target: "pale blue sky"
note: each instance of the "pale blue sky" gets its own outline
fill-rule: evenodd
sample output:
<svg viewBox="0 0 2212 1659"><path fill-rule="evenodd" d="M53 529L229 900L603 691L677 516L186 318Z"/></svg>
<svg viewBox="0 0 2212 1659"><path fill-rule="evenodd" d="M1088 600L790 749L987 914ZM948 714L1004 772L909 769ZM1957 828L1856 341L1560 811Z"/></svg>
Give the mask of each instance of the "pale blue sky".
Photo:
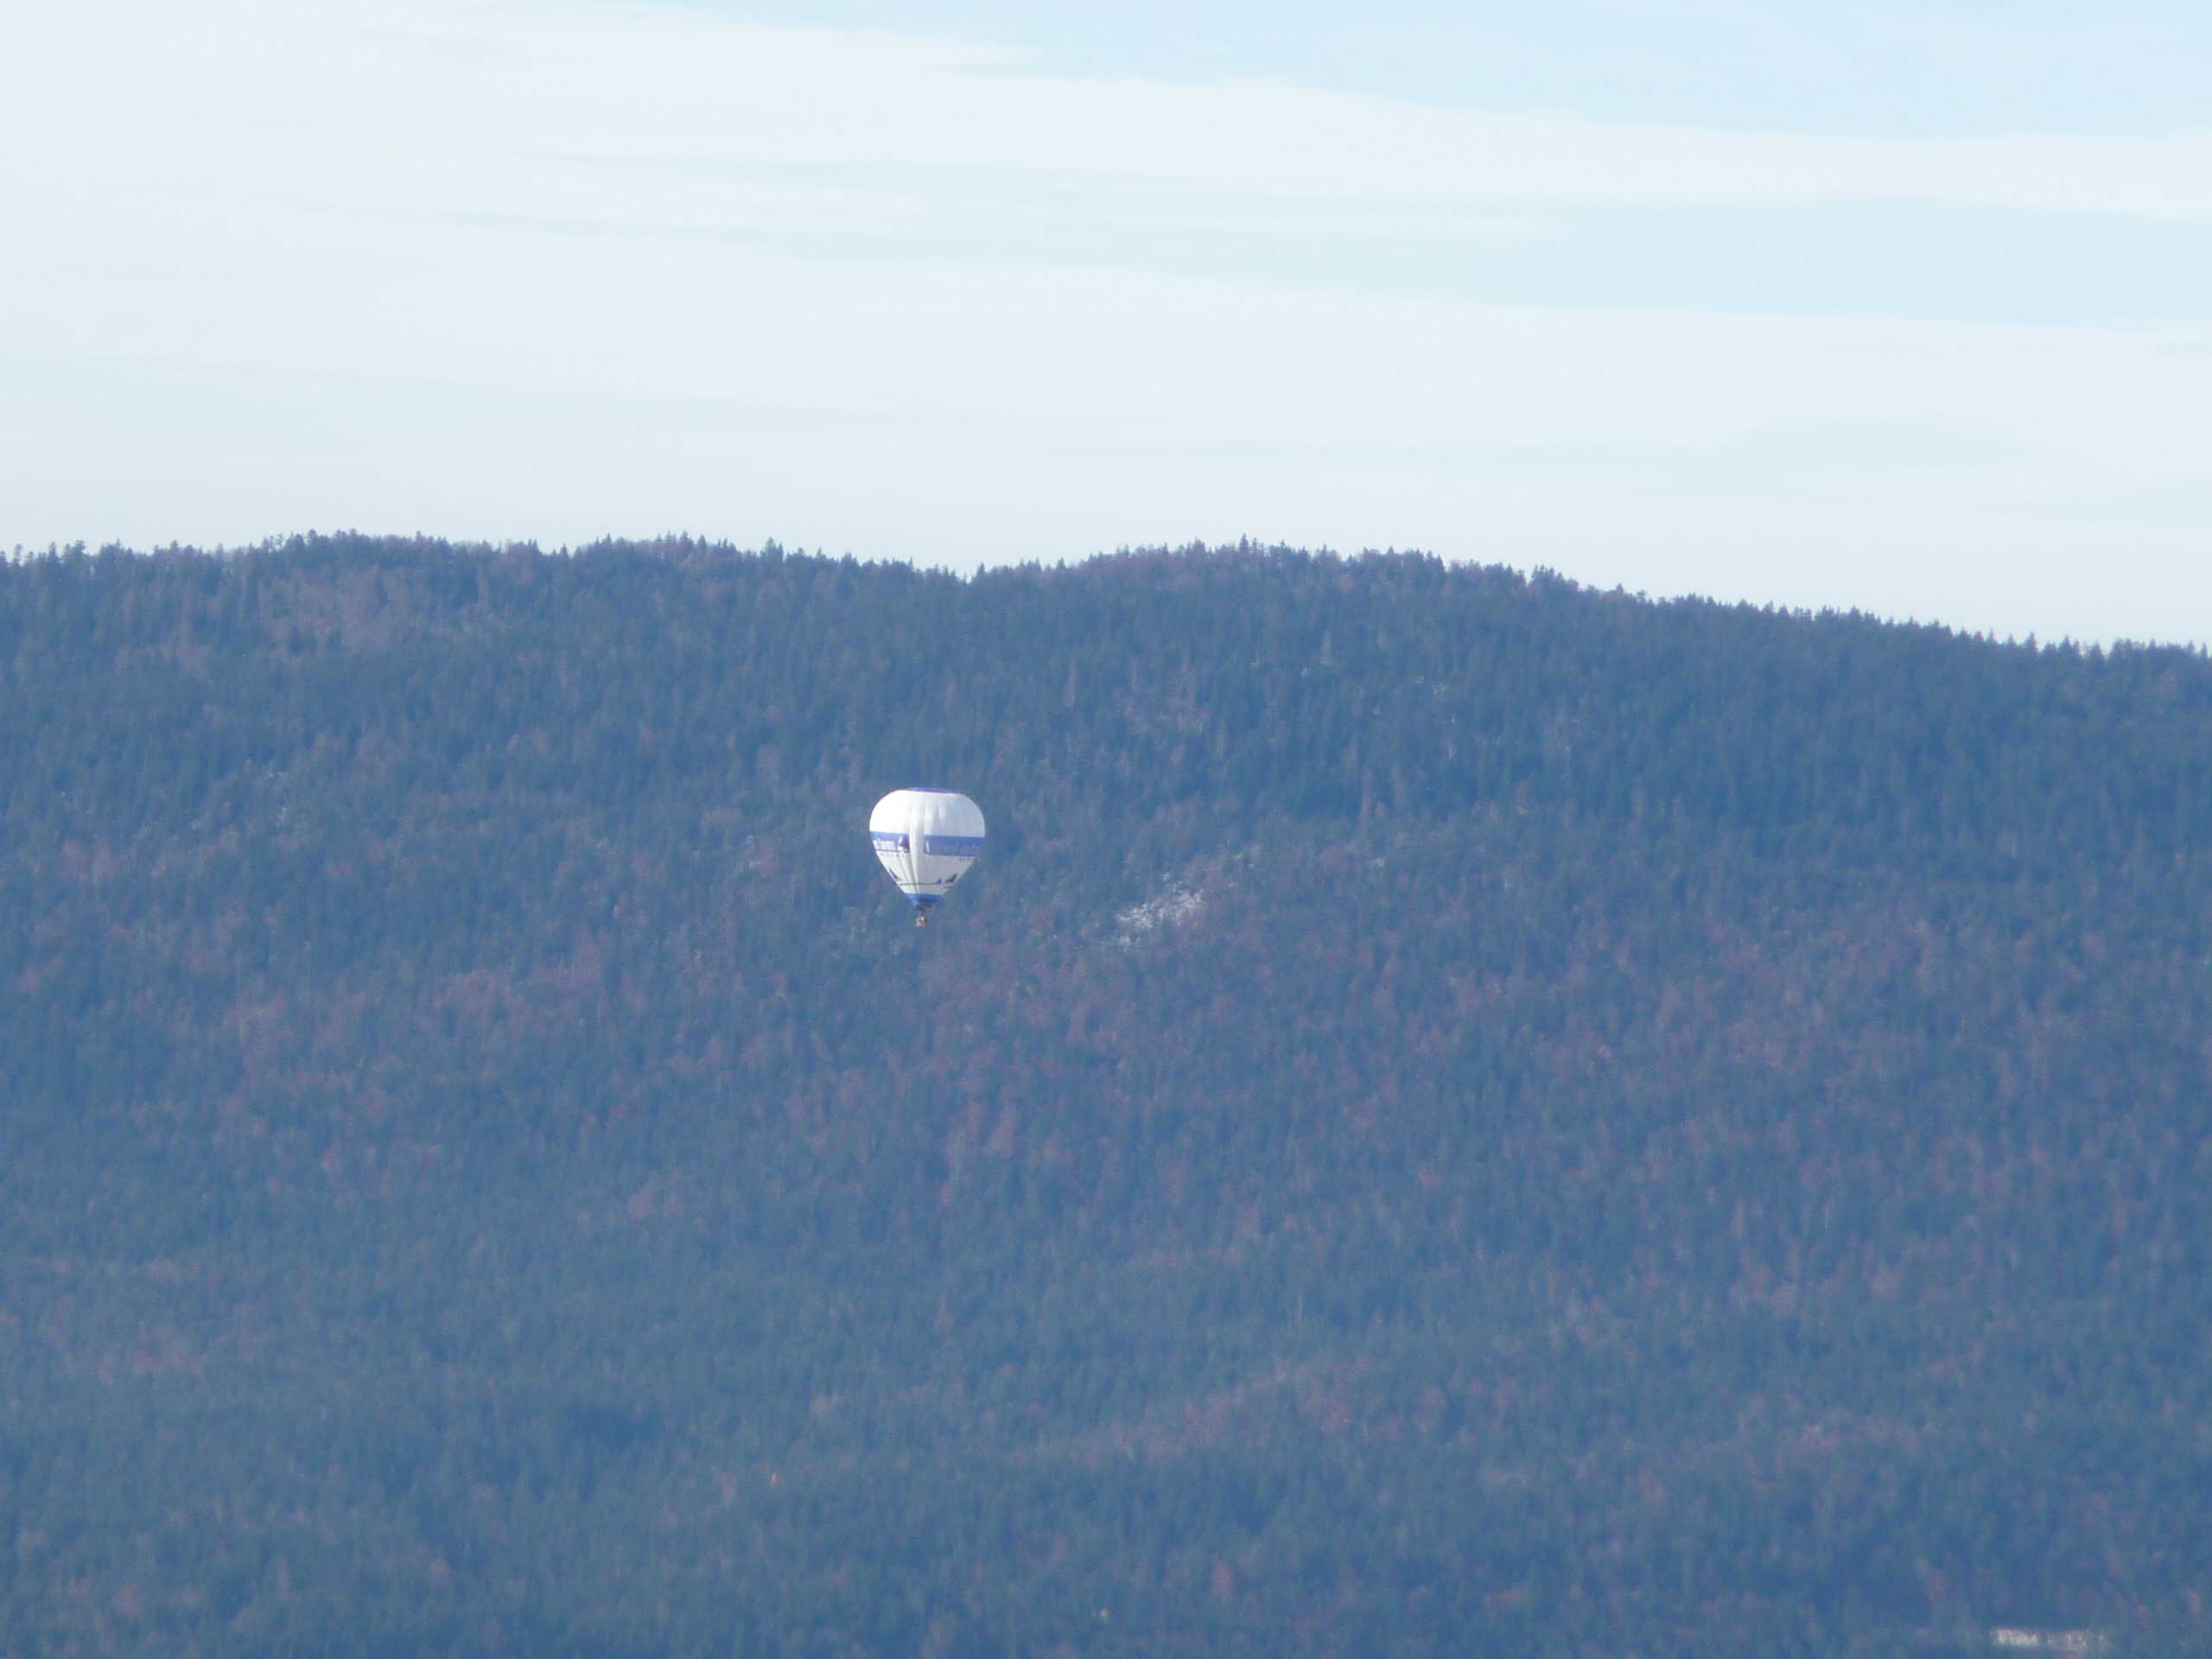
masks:
<svg viewBox="0 0 2212 1659"><path fill-rule="evenodd" d="M600 0L85 0L20 21L0 76L0 207L16 255L0 264L0 547L71 540L242 544L309 527L564 543L673 530L958 566L1194 538L1425 548L1645 591L1865 609L2012 635L2212 639L2212 8L2108 7L1585 3L1484 8L1166 5L1042 10L1000 3L604 3Z"/></svg>
<svg viewBox="0 0 2212 1659"><path fill-rule="evenodd" d="M1355 9L1333 0L1202 6L1147 0L1111 7L1041 7L1000 0L836 0L784 4L717 0L719 15L753 22L933 33L1017 46L1046 73L1217 81L1263 79L1427 104L1737 130L1897 135L2030 131L2157 132L2204 124L2212 38L2203 8L2175 3L2104 9L2044 0L1952 6L1878 0L1847 6L1688 0L1560 0L1547 5L1365 4Z"/></svg>

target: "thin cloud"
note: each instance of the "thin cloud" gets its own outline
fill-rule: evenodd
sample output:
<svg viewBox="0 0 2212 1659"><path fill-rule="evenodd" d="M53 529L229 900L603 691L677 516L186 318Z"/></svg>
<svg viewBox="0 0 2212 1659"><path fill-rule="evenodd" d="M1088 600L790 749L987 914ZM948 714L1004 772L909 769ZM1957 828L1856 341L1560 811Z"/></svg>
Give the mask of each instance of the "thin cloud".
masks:
<svg viewBox="0 0 2212 1659"><path fill-rule="evenodd" d="M769 165L871 164L996 168L1374 202L1712 207L1874 200L2212 221L2212 130L2144 137L2024 132L2015 136L1907 139L1752 133L1452 110L1283 84L1199 85L1042 74L1006 48L874 32L760 27L674 7L391 3L365 15L321 4L228 0L211 6L50 8L33 20L12 103L38 174L207 184L209 168L231 168L242 181L277 178L350 203L403 193L479 208L496 195L521 213L548 213L578 188L562 157L580 153L656 168L707 158ZM715 213L742 224L757 203L695 175L687 186L642 171L630 188L682 199L670 215L681 225ZM116 124L67 123L60 144L50 123L80 111L67 77L36 73L39 65L75 67L116 93L106 109L147 111ZM290 156L235 116L291 122ZM152 152L128 141L132 125L150 117L167 130Z"/></svg>

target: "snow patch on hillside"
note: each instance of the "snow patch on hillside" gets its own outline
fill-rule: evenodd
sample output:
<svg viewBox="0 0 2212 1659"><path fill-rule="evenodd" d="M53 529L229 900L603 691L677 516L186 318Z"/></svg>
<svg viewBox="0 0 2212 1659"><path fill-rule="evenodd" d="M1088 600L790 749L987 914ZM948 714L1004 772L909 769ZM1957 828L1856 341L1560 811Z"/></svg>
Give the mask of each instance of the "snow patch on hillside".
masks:
<svg viewBox="0 0 2212 1659"><path fill-rule="evenodd" d="M1205 891L1177 886L1118 913L1116 942L1127 947L1148 936L1187 926L1202 912L1205 903Z"/></svg>

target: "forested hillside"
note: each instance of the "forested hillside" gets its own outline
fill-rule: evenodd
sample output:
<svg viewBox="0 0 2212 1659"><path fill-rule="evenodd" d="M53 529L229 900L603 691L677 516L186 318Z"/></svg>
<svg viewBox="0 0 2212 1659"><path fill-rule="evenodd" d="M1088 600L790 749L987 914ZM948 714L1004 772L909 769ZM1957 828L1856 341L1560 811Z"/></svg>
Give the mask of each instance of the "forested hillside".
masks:
<svg viewBox="0 0 2212 1659"><path fill-rule="evenodd" d="M62 555L0 568L0 1651L162 1655L1872 1654L1971 1648L1995 1624L2106 1631L2114 1653L2212 1652L2212 664L2193 652L2002 645L1930 628L1632 598L1418 557L1200 549L953 576L684 542L541 553L320 537L240 554ZM990 817L989 851L919 932L864 834L876 798L918 782L964 789Z"/></svg>

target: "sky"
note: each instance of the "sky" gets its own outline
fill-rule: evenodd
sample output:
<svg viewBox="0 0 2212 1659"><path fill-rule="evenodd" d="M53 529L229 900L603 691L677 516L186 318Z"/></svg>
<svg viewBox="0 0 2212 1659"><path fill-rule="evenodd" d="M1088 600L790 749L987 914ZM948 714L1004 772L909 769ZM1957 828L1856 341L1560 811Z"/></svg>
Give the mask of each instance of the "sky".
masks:
<svg viewBox="0 0 2212 1659"><path fill-rule="evenodd" d="M78 0L11 18L0 95L0 545L240 546L312 529L564 545L673 531L955 568L1236 538L1552 569L1596 586L1925 620L1999 637L2212 643L2212 12L2198 0L2107 4L1586 0L1526 5L1123 3L1049 8L978 0Z"/></svg>

